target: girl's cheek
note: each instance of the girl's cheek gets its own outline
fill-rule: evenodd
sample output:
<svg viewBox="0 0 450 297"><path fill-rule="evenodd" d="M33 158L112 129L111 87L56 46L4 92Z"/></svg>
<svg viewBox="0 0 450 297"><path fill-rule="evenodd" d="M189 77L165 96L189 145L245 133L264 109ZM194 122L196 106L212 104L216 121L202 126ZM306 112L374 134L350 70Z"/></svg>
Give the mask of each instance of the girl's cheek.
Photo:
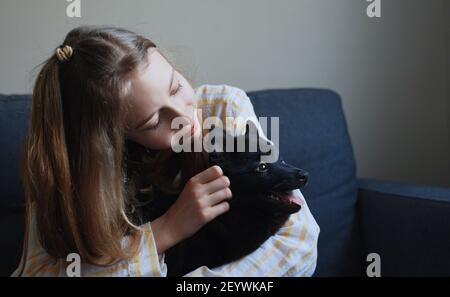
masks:
<svg viewBox="0 0 450 297"><path fill-rule="evenodd" d="M155 139L155 144L157 144L159 150L160 149L167 149L171 148L171 140L175 133L170 127L170 122L169 125L164 125L164 127L158 134L157 139Z"/></svg>

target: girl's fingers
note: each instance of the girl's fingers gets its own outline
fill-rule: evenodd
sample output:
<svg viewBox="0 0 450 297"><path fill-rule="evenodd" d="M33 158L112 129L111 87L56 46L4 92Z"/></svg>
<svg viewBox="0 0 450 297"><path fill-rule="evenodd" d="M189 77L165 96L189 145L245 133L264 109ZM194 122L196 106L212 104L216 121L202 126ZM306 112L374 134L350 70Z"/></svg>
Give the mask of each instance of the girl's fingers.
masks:
<svg viewBox="0 0 450 297"><path fill-rule="evenodd" d="M232 193L230 189L228 188L224 188L223 190L217 191L212 194L208 196L208 204L212 206L214 206L217 204L218 204L224 200L227 199L227 200L232 198Z"/></svg>
<svg viewBox="0 0 450 297"><path fill-rule="evenodd" d="M225 202L220 203L209 208L208 209L208 214L207 214L210 219L211 220L212 220L218 216L226 212L230 209L229 203L225 201Z"/></svg>
<svg viewBox="0 0 450 297"><path fill-rule="evenodd" d="M215 179L216 180L211 181L205 185L205 191L209 194L211 194L222 189L230 186L230 181L228 177L224 176L221 176Z"/></svg>
<svg viewBox="0 0 450 297"><path fill-rule="evenodd" d="M208 183L209 182L223 175L223 171L222 170L218 165L214 165L192 177L192 180L194 180L202 184Z"/></svg>

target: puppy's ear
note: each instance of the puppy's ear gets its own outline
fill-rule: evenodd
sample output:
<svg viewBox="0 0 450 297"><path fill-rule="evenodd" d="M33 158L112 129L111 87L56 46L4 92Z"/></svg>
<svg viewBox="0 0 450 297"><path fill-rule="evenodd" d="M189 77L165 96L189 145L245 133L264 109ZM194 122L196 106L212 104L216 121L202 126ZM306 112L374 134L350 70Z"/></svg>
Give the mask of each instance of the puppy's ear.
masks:
<svg viewBox="0 0 450 297"><path fill-rule="evenodd" d="M246 123L245 137L248 138L254 134L252 133L256 133L256 139L260 138L259 137L259 132L257 127L255 123L251 120L247 120Z"/></svg>
<svg viewBox="0 0 450 297"><path fill-rule="evenodd" d="M257 127L255 123L251 120L247 120L246 122L245 143L246 150L249 149L249 150L254 152L255 150L258 151L259 149L259 132Z"/></svg>

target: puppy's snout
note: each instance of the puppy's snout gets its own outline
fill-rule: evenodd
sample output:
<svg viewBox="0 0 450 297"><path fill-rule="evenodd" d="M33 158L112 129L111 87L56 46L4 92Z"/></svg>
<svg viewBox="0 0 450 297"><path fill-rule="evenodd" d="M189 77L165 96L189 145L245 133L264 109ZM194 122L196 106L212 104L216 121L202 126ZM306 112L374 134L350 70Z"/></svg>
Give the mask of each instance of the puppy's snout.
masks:
<svg viewBox="0 0 450 297"><path fill-rule="evenodd" d="M303 184L301 185L306 185L306 184L308 180L308 173L304 171L298 171L297 174L297 179Z"/></svg>

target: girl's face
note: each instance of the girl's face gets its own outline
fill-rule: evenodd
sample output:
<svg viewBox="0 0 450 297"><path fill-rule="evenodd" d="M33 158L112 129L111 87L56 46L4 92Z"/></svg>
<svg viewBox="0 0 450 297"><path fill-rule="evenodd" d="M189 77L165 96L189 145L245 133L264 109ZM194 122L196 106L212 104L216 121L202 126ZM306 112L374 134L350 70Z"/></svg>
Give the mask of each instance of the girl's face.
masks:
<svg viewBox="0 0 450 297"><path fill-rule="evenodd" d="M131 86L130 93L127 99L131 100L131 117L128 121L130 129L127 132L127 137L132 140L148 148L157 150L162 149L167 149L171 147L171 139L178 130L171 129L171 123L174 118L181 117L185 125L192 124L195 128L196 135L200 127L196 110L196 98L194 90L184 77L174 69L158 51L159 50L149 49L148 55L150 63L147 67L138 71L131 80Z"/></svg>

